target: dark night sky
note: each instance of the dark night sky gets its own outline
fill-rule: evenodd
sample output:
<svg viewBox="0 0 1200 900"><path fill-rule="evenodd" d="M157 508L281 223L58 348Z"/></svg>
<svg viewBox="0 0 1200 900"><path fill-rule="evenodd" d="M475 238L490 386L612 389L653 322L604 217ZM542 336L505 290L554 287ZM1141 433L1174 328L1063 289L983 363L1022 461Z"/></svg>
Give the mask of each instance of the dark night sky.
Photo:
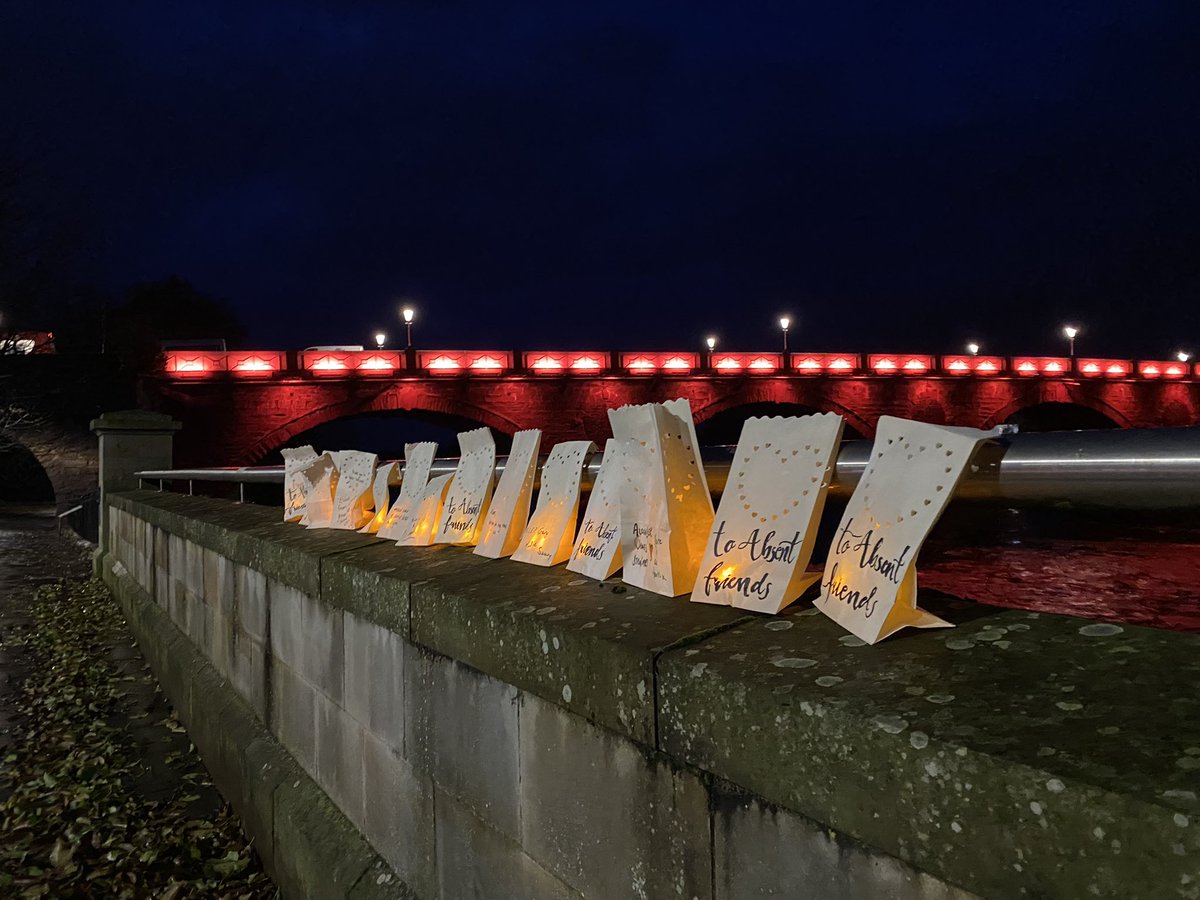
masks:
<svg viewBox="0 0 1200 900"><path fill-rule="evenodd" d="M1182 344L1200 347L1199 4L1191 2L768 4L478 4L175 2L52 3L7 1L0 6L0 121L5 142L37 160L48 186L44 204L84 221L77 277L113 290L176 273L235 305L258 346L365 341L379 325L398 335L396 297L411 297L419 307L418 342L426 346L694 347L710 329L731 349L774 346L776 314L787 309L799 320L794 343L811 349L956 351L971 336L1000 354L1058 350L1057 326L1070 317L1086 324L1080 352L1158 357Z"/></svg>

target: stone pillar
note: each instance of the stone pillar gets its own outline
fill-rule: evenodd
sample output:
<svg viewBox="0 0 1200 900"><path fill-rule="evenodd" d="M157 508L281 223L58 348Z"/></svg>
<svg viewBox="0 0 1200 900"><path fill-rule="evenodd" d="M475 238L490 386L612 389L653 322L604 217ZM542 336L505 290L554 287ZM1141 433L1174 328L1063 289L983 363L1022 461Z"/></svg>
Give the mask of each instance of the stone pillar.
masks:
<svg viewBox="0 0 1200 900"><path fill-rule="evenodd" d="M136 489L140 486L135 472L152 469L168 469L172 466L174 433L181 428L181 423L164 414L140 410L127 410L105 413L90 423L91 431L99 437L99 552L104 553L107 549L108 538L106 498L108 493Z"/></svg>

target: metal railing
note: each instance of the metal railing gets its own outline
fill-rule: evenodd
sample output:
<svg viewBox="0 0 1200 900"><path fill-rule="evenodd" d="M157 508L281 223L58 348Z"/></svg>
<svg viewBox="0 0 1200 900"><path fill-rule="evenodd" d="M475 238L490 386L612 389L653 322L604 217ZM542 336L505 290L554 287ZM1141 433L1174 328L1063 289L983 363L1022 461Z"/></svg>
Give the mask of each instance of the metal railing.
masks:
<svg viewBox="0 0 1200 900"><path fill-rule="evenodd" d="M1142 429L1004 434L986 443L975 456L956 493L956 497L1002 501L1017 506L1063 503L1126 509L1173 509L1200 508L1200 427L1170 429ZM283 484L283 466L149 470L136 473L141 482L157 482L160 490L169 482L186 482L192 494L195 482L222 482L239 484L239 499L244 502L246 484ZM871 442L850 440L841 446L831 487L833 496L849 496L869 461ZM729 446L703 447L702 457L710 488L719 493L724 489L735 447ZM587 459L583 487L589 489L600 468L601 455L598 451ZM458 458L440 457L434 461L432 476L454 472ZM497 457L496 475L502 474L507 458Z"/></svg>

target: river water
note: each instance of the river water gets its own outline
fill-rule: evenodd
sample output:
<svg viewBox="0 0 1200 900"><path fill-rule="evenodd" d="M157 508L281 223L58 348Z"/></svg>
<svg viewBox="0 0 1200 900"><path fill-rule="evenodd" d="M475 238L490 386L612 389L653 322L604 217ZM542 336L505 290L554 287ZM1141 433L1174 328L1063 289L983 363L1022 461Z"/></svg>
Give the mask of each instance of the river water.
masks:
<svg viewBox="0 0 1200 900"><path fill-rule="evenodd" d="M969 599L991 604L1184 631L1200 631L1200 514L1034 509L1015 510L989 503L962 501L953 503L930 537L918 561L918 585Z"/></svg>

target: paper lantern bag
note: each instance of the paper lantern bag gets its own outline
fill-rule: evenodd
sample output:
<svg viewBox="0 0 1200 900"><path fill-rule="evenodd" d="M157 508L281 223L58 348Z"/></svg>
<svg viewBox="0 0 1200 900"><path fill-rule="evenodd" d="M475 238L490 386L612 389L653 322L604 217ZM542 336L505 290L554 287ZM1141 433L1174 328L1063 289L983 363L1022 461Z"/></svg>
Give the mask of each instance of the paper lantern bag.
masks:
<svg viewBox="0 0 1200 900"><path fill-rule="evenodd" d="M420 497L411 504L393 527L393 534L397 535L396 542L398 546L428 546L434 543L445 500L454 476L450 473L430 479L425 486Z"/></svg>
<svg viewBox="0 0 1200 900"><path fill-rule="evenodd" d="M815 602L817 608L863 641L873 644L904 627L952 627L946 622L917 606L916 560L922 544L948 502L980 442L998 434L976 429L938 426L885 416L880 419L870 459L835 531L822 579L821 595Z"/></svg>
<svg viewBox="0 0 1200 900"><path fill-rule="evenodd" d="M844 424L840 415L824 413L800 417L751 418L744 424L691 598L695 602L725 605L772 614L784 609L820 578L820 574L807 572Z"/></svg>
<svg viewBox="0 0 1200 900"><path fill-rule="evenodd" d="M623 478L620 459L621 451L619 441L610 438L606 443L599 471L592 486L582 521L567 566L569 570L601 581L613 575L621 566L620 501L619 482Z"/></svg>
<svg viewBox="0 0 1200 900"><path fill-rule="evenodd" d="M378 459L376 454L361 451L345 450L331 453L338 467L338 478L329 528L344 530L357 530L369 521L374 502L373 487Z"/></svg>
<svg viewBox="0 0 1200 900"><path fill-rule="evenodd" d="M333 454L328 451L306 463L298 474L305 500L305 513L299 523L309 528L325 528L329 527L333 511L335 494L339 478L338 468Z"/></svg>
<svg viewBox="0 0 1200 900"><path fill-rule="evenodd" d="M514 436L511 449L481 527L479 540L474 553L492 559L511 556L518 547L528 520L536 473L541 434L539 429L518 431Z"/></svg>
<svg viewBox="0 0 1200 900"><path fill-rule="evenodd" d="M311 444L296 448L285 448L281 452L284 462L284 507L283 518L285 522L299 522L306 516L306 491L312 486L302 475L302 470L318 458Z"/></svg>
<svg viewBox="0 0 1200 900"><path fill-rule="evenodd" d="M620 483L622 578L626 583L667 596L677 596L692 591L714 515L713 507L700 457L689 405L684 398L663 403L624 407L608 412L615 437L622 442L621 466L623 477Z"/></svg>
<svg viewBox="0 0 1200 900"><path fill-rule="evenodd" d="M496 454L494 441L489 428L481 428L458 434L461 455L443 507L434 542L473 545L477 543L482 523L486 516L492 495Z"/></svg>
<svg viewBox="0 0 1200 900"><path fill-rule="evenodd" d="M405 443L405 462L399 495L388 511L378 532L379 537L390 540L399 540L409 534L401 526L401 521L410 510L421 502L424 495L437 449L437 442Z"/></svg>
<svg viewBox="0 0 1200 900"><path fill-rule="evenodd" d="M399 463L395 462L387 462L381 464L377 467L372 489L373 512L367 523L360 529L360 533L376 534L382 526L389 510L390 486L395 480L400 468Z"/></svg>
<svg viewBox="0 0 1200 900"><path fill-rule="evenodd" d="M516 561L545 566L555 565L568 559L571 555L575 537L575 526L577 521L582 470L594 446L590 441L574 441L555 444L542 469L537 505L512 559Z"/></svg>

